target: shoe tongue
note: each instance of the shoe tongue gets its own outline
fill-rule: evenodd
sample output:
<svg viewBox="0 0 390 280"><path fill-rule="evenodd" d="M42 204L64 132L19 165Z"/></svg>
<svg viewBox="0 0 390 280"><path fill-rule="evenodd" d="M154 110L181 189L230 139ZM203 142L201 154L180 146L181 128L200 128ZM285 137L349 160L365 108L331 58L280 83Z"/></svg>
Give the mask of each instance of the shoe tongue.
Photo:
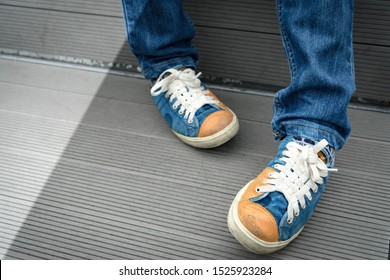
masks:
<svg viewBox="0 0 390 280"><path fill-rule="evenodd" d="M220 110L221 109L217 106L213 104L204 104L203 106L196 111L195 115L198 119L202 119L215 112ZM189 90L187 86L185 86L185 87L188 93Z"/></svg>
<svg viewBox="0 0 390 280"><path fill-rule="evenodd" d="M328 145L322 149L318 154L318 155L321 159L328 167L333 167L334 165L335 151L330 145ZM319 142L306 138L302 137L298 137L294 136L293 138L292 136L293 141L303 146L308 145L315 145Z"/></svg>
<svg viewBox="0 0 390 280"><path fill-rule="evenodd" d="M197 118L202 120L209 115L217 111L221 110L219 107L213 104L206 104L204 105L196 111L195 115ZM153 86L156 84L157 80L157 78L155 79L151 79L151 85ZM165 73L165 75L161 78L163 79L167 78L172 73ZM183 71L189 68L193 70L191 67L185 67L177 70L179 71ZM187 86L186 85L187 93L189 90ZM203 84L202 86L205 88L205 87Z"/></svg>
<svg viewBox="0 0 390 280"><path fill-rule="evenodd" d="M291 137L293 141L303 146L309 145L313 145L313 146L319 142L306 138L302 137L292 136L294 137Z"/></svg>

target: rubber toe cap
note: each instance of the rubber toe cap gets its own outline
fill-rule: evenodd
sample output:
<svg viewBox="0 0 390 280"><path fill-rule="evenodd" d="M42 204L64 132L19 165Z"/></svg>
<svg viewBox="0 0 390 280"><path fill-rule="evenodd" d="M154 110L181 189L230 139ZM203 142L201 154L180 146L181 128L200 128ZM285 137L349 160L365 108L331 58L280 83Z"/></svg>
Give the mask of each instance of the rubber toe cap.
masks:
<svg viewBox="0 0 390 280"><path fill-rule="evenodd" d="M232 123L233 119L233 115L230 111L226 110L220 110L222 111L218 111L211 114L207 117L206 118L201 125L198 135L198 137L206 137L211 136L221 131L227 127Z"/></svg>
<svg viewBox="0 0 390 280"><path fill-rule="evenodd" d="M257 238L263 241L270 242L275 242L279 241L278 228L275 219L272 215L267 209L260 205L250 201L241 201L238 205L238 216L241 223L247 230Z"/></svg>

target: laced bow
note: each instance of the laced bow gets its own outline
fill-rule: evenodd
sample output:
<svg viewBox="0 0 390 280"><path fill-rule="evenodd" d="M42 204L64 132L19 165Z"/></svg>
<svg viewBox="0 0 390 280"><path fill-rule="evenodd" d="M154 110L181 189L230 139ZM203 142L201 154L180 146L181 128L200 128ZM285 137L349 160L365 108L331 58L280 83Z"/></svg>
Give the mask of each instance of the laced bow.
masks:
<svg viewBox="0 0 390 280"><path fill-rule="evenodd" d="M192 123L197 110L206 104L217 104L216 100L210 96L206 95L209 92L201 85L201 81L197 78L201 75L200 71L196 76L194 70L188 68L180 71L174 69L170 69L161 74L155 85L152 87L151 92L152 96L157 96L165 92L165 97L168 98L170 103L176 100L173 104L173 109L180 107L179 114L184 114L184 119L188 118L188 122Z"/></svg>
<svg viewBox="0 0 390 280"><path fill-rule="evenodd" d="M279 159L284 161L285 165L276 164L273 168L280 172L273 172L269 173L269 179L266 179L262 182L268 184L266 185L257 187L256 192L272 192L277 191L283 194L288 203L287 212L287 222L292 224L294 216L298 216L300 212L299 203L302 209L306 208L305 196L310 200L312 200L312 196L310 190L315 194L318 190L318 185L322 184L329 171L337 171L337 169L328 168L324 162L319 158L318 153L329 144L326 140L322 140L314 146L310 145L302 146L295 142L291 142L286 145L286 149L283 153L283 157Z"/></svg>

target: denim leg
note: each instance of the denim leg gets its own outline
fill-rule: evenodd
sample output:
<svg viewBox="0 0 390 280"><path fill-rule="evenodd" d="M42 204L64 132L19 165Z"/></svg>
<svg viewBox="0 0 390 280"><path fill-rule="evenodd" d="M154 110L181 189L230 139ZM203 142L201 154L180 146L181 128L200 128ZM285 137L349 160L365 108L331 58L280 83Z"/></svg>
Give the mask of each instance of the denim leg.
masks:
<svg viewBox="0 0 390 280"><path fill-rule="evenodd" d="M340 1L332 0L276 0L277 13L283 42L290 68L291 84L286 88L279 91L275 96L274 113L272 124L275 139L279 140L287 136L300 136L318 141L325 138L334 149L341 149L350 134L351 127L347 117L347 106L355 90L354 70L352 40L353 0L344 0Z"/></svg>
<svg viewBox="0 0 390 280"><path fill-rule="evenodd" d="M195 68L198 58L197 50L193 47L191 42L195 32L194 27L189 17L182 9L183 0L122 0L122 4L127 36L131 50L136 56L144 74L145 78L151 79L157 77L164 71L170 68L174 68L179 69L185 67Z"/></svg>

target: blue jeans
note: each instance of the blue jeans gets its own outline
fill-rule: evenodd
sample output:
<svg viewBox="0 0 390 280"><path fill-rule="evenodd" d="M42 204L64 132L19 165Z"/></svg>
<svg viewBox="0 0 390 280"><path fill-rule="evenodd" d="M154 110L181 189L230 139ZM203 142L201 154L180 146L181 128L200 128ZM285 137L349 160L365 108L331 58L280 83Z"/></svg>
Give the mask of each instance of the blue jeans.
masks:
<svg viewBox="0 0 390 280"><path fill-rule="evenodd" d="M353 0L276 0L276 7L283 43L290 68L291 84L287 87L276 93L272 126L276 141L288 136L300 136L317 141L325 138L335 150L342 148L350 133L351 129L347 116L347 105L355 90L353 53L352 42ZM129 42L132 51L136 56L146 78L151 79L158 77L164 70L171 68L196 67L198 54L191 41L194 36L194 27L190 19L182 8L183 0L122 0L125 23Z"/></svg>

